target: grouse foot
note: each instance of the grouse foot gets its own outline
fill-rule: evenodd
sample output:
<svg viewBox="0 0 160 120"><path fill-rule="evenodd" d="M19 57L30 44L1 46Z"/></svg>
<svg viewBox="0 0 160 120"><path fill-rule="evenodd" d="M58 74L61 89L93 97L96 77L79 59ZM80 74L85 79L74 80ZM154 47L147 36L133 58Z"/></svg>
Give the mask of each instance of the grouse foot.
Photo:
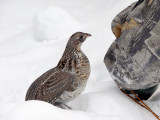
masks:
<svg viewBox="0 0 160 120"><path fill-rule="evenodd" d="M71 110L72 108L67 105L63 103L57 102L56 103L55 101L54 106L64 109L66 109Z"/></svg>

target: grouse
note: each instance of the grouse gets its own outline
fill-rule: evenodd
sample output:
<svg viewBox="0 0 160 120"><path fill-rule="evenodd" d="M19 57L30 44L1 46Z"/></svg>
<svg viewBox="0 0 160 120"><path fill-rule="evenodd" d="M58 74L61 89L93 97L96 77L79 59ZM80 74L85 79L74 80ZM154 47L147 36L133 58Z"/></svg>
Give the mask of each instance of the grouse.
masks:
<svg viewBox="0 0 160 120"><path fill-rule="evenodd" d="M88 59L86 55L82 52L81 48L81 44L85 41L87 37L91 36L90 34L81 32L75 32L70 38L66 46L65 50L61 59L56 67L51 69L43 74L37 79L32 83L27 92L25 100L27 101L30 100L40 100L45 101L59 107L63 108L67 108L65 104L66 103L74 99L82 93L87 83L90 73L90 64Z"/></svg>

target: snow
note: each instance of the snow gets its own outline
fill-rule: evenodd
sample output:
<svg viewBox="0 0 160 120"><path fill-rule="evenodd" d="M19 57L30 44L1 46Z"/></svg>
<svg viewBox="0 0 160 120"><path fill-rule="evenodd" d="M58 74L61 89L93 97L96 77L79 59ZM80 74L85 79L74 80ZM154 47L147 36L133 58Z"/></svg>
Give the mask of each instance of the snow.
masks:
<svg viewBox="0 0 160 120"><path fill-rule="evenodd" d="M90 116L88 115L87 114L87 113L79 111L73 111L65 110L55 107L52 105L42 101L28 101L24 103L23 103L18 107L17 108L11 115L9 118L9 120L46 120L46 116L47 116L47 120L53 120L53 117L56 120L61 120L65 118L65 119L70 120L91 120ZM39 109L39 108L43 108L44 109Z"/></svg>
<svg viewBox="0 0 160 120"><path fill-rule="evenodd" d="M36 37L38 41L48 41L68 39L70 36L72 34L78 31L83 31L83 28L81 24L71 16L71 15L61 8L59 7L54 6L50 7L45 10L43 10L37 14L34 21L35 33L35 37Z"/></svg>
<svg viewBox="0 0 160 120"><path fill-rule="evenodd" d="M0 17L1 15L0 24L0 79L0 120L33 120L37 119L42 120L70 120L74 119L93 120L154 120L154 116L149 112L139 106L122 93L118 88L110 76L103 62L104 55L115 38L111 30L111 22L115 15L134 1L135 0L112 0L110 1L104 0L43 0L0 0ZM31 83L44 72L51 68L56 66L64 51L68 38L76 31L84 31L92 34L92 37L88 38L82 46L82 49L89 59L91 64L91 74L86 88L82 95L81 95L75 100L68 103L74 110L63 110L55 107L47 103L39 101L24 101L26 92ZM144 101L160 116L159 107L160 109L160 92L158 92L148 101Z"/></svg>

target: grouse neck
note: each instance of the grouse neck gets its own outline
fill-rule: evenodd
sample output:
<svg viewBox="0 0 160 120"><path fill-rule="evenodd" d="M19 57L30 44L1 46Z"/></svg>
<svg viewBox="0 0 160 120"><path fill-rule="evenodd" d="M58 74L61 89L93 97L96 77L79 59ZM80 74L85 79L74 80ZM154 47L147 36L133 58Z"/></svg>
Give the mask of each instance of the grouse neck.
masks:
<svg viewBox="0 0 160 120"><path fill-rule="evenodd" d="M75 45L68 44L66 47L65 51L72 52L77 51L81 52L81 44Z"/></svg>

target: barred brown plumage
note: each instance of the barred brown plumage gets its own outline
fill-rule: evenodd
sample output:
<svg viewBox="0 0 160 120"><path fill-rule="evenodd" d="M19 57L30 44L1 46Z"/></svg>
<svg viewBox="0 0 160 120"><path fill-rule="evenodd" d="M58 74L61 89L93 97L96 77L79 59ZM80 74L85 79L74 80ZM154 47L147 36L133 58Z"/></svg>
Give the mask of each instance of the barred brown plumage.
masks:
<svg viewBox="0 0 160 120"><path fill-rule="evenodd" d="M81 44L85 41L87 37L91 36L91 35L87 33L77 32L71 36L68 42L65 50L62 57L59 62L57 66L48 71L35 80L29 88L26 95L26 101L29 100L40 100L45 101L57 106L62 107L62 103L63 104L72 100L78 96L84 89L86 85L88 77L89 77L90 73L90 65L89 61L87 57L81 50Z"/></svg>

